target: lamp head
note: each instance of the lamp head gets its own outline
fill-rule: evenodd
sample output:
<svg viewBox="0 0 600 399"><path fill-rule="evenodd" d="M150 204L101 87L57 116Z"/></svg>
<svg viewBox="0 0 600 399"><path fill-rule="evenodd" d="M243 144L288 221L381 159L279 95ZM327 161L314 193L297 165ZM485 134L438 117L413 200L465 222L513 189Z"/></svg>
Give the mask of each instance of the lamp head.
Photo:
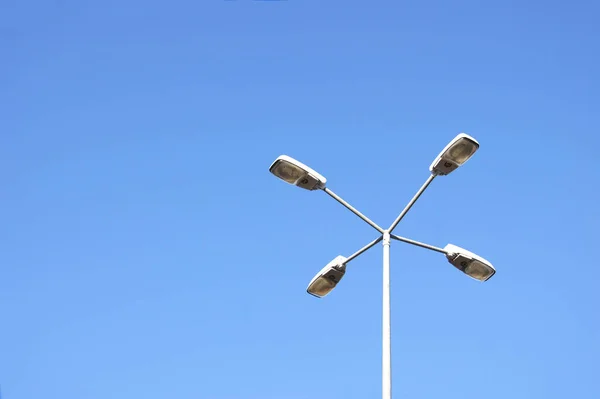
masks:
<svg viewBox="0 0 600 399"><path fill-rule="evenodd" d="M275 160L270 167L269 170L274 175L288 183L302 188L308 190L324 189L326 185L326 178L307 166L296 160L283 154Z"/></svg>
<svg viewBox="0 0 600 399"><path fill-rule="evenodd" d="M446 146L432 163L429 168L432 173L436 175L447 175L465 163L475 152L479 147L479 143L472 137L464 133L460 133Z"/></svg>
<svg viewBox="0 0 600 399"><path fill-rule="evenodd" d="M444 249L446 252L446 257L451 264L464 273L473 278L480 281L487 281L496 273L495 269L489 261L471 252L457 246L448 243Z"/></svg>
<svg viewBox="0 0 600 399"><path fill-rule="evenodd" d="M320 298L325 296L335 288L345 274L346 267L345 263L347 258L343 256L338 256L324 267L319 273L313 277L307 288L307 292L312 295Z"/></svg>

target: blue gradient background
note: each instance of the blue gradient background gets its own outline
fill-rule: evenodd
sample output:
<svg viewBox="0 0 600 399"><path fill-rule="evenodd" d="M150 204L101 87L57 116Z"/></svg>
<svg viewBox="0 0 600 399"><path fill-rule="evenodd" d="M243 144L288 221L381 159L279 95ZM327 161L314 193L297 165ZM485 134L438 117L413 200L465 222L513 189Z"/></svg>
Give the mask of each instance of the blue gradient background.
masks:
<svg viewBox="0 0 600 399"><path fill-rule="evenodd" d="M519 399L600 398L597 240L598 236L599 54L598 2L586 1L413 1L409 2L301 1L272 2L236 1L6 1L0 4L0 174L0 383L4 399L195 398L377 398L381 391L381 246L377 246L351 264L341 285L324 300L307 295L304 288L315 273L338 254L349 255L376 236L376 232L322 193L298 190L269 175L268 166L280 153L295 157L328 177L330 187L382 226L390 224L427 176L429 163L454 135L464 130L481 141L481 149L461 170L436 180L399 227L396 233L443 247L449 241L486 257L499 271L489 283L476 283L451 267L442 255L395 242L391 246L394 398Z"/></svg>

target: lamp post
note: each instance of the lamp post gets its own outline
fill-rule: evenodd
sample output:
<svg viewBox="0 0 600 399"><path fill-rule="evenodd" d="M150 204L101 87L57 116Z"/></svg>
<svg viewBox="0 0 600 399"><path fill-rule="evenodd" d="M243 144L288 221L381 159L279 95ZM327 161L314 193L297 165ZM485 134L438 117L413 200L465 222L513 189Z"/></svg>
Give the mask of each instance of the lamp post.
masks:
<svg viewBox="0 0 600 399"><path fill-rule="evenodd" d="M489 261L475 254L457 246L449 244L442 248L392 234L393 231L418 199L437 176L448 175L469 160L479 147L479 143L467 134L461 133L448 143L429 167L430 175L425 182L393 222L388 229L383 229L356 209L343 199L326 187L326 178L307 166L292 158L284 155L277 158L270 167L270 172L288 183L310 191L321 190L325 192L368 224L380 234L376 239L348 257L338 256L326 265L310 282L307 288L308 293L319 298L329 294L343 278L347 264L378 243L383 241L383 287L382 310L382 399L391 399L391 322L390 299L390 245L392 239L445 254L448 261L457 269L476 280L487 281L495 274L495 269Z"/></svg>

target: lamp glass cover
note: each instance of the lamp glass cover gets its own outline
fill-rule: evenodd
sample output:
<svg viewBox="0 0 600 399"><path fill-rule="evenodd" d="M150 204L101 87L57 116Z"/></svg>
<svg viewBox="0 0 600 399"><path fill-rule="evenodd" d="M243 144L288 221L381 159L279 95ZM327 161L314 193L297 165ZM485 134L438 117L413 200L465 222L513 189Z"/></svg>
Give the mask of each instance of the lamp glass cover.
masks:
<svg viewBox="0 0 600 399"><path fill-rule="evenodd" d="M307 291L311 294L320 297L327 295L336 286L335 282L329 279L324 276L320 276L308 287Z"/></svg>
<svg viewBox="0 0 600 399"><path fill-rule="evenodd" d="M449 149L447 154L448 158L453 161L460 165L461 165L465 162L471 157L478 147L475 143L470 140L466 138L461 138Z"/></svg>
<svg viewBox="0 0 600 399"><path fill-rule="evenodd" d="M486 281L488 279L494 274L494 270L489 267L483 263L477 260L474 260L468 264L464 269L464 273L475 279L482 281Z"/></svg>
<svg viewBox="0 0 600 399"><path fill-rule="evenodd" d="M291 184L295 184L298 180L306 174L304 170L297 166L283 160L280 160L275 167L273 171L274 174L279 177L283 180Z"/></svg>

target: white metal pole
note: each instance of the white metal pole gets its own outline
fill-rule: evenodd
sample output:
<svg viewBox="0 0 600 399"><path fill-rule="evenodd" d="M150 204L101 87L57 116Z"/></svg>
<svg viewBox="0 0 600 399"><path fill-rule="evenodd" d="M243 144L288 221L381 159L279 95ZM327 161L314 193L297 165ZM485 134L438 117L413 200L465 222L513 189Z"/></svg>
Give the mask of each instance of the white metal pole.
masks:
<svg viewBox="0 0 600 399"><path fill-rule="evenodd" d="M351 205L346 201L332 191L327 187L322 190L324 191L333 198L352 212L368 224L374 228L383 235L384 230L371 220Z"/></svg>
<svg viewBox="0 0 600 399"><path fill-rule="evenodd" d="M383 299L382 303L383 307L382 328L382 399L391 399L391 316L390 285L390 235L389 231L385 231L383 235Z"/></svg>
<svg viewBox="0 0 600 399"><path fill-rule="evenodd" d="M396 218L392 224L388 229L388 233L392 233L394 229L407 213L435 178L436 176L435 174L431 174L427 180L413 197L403 210L400 215Z"/></svg>

